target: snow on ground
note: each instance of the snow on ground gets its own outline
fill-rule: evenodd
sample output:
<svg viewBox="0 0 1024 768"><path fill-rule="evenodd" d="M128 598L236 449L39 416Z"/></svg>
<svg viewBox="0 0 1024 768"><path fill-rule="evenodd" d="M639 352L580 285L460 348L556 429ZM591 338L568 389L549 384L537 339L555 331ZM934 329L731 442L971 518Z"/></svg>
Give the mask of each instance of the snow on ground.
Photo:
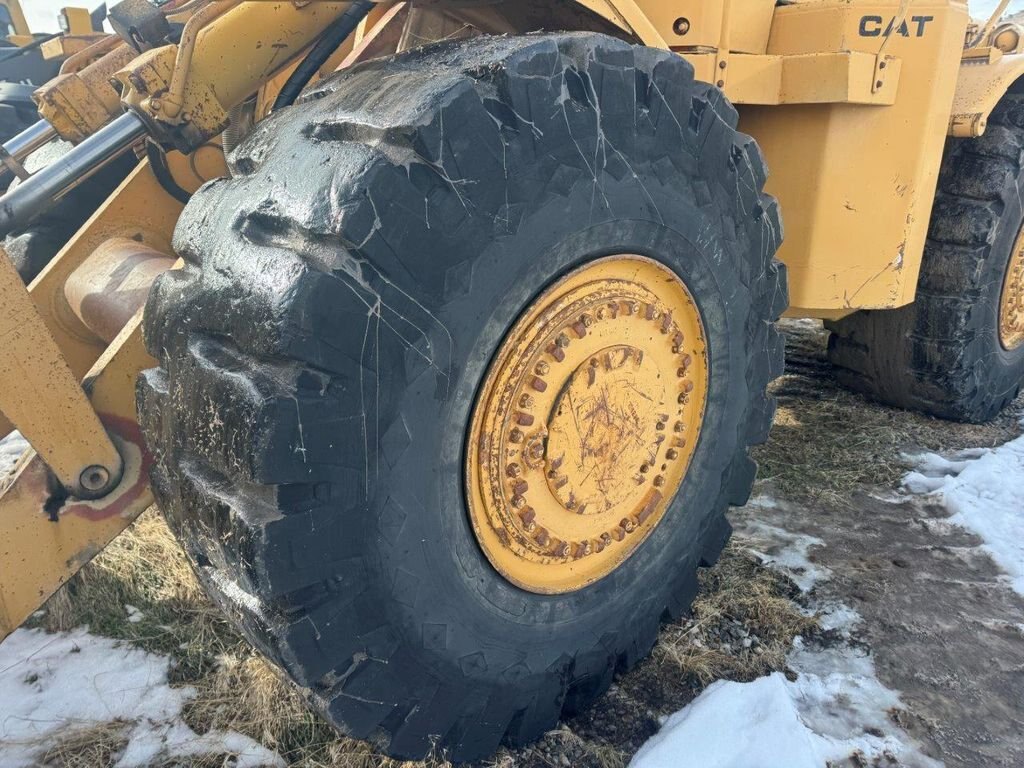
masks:
<svg viewBox="0 0 1024 768"><path fill-rule="evenodd" d="M22 455L29 447L27 442L18 432L14 432L0 440L0 480L4 479L14 467L17 462Z"/></svg>
<svg viewBox="0 0 1024 768"><path fill-rule="evenodd" d="M952 515L947 522L969 529L983 540L983 547L1008 575L1015 591L1024 595L1024 436L994 449L969 451L947 458L932 453L909 458L919 467L904 478L904 487L912 493L929 495L943 505Z"/></svg>
<svg viewBox="0 0 1024 768"><path fill-rule="evenodd" d="M809 556L811 548L823 546L823 542L815 537L791 533L780 528L760 521L745 521L743 532L744 540L748 543L750 551L765 564L785 572L804 593L810 591L817 582L829 579L831 572L826 567L813 563ZM776 502L772 501L770 507L755 499L749 504L767 509L775 508Z"/></svg>
<svg viewBox="0 0 1024 768"><path fill-rule="evenodd" d="M78 730L109 724L123 723L126 746L116 762L116 768L129 768L206 755L235 755L231 765L239 768L285 765L282 758L249 738L233 732L211 732L199 737L182 719L182 710L194 693L189 688L171 688L167 677L172 660L129 647L113 640L92 635L85 629L56 634L20 629L0 644L0 764L7 768L37 765L40 755L57 740Z"/></svg>
<svg viewBox="0 0 1024 768"><path fill-rule="evenodd" d="M717 681L684 709L666 719L660 731L642 747L630 764L631 768L789 768L824 768L831 761L843 761L859 752L866 764L897 764L906 768L937 768L942 765L923 754L911 736L895 725L889 712L902 707L898 692L886 688L877 678L872 658L863 646L850 640L861 617L849 606L832 602L811 606L821 617L821 626L846 640L825 647L797 639L786 663L797 676L792 682L780 672L748 683ZM736 532L764 562L790 575L805 592L832 576L829 570L812 562L809 551L821 541L754 520L743 519ZM762 497L751 501L752 508L775 509L779 503Z"/></svg>

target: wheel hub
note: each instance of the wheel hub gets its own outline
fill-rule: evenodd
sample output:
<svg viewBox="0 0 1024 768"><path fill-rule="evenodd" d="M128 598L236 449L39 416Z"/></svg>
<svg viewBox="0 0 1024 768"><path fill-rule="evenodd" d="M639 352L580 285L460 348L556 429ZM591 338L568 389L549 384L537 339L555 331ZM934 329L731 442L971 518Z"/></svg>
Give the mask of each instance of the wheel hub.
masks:
<svg viewBox="0 0 1024 768"><path fill-rule="evenodd" d="M1024 229L1022 229L1012 250L1002 292L999 321L1000 340L1004 348L1011 351L1024 345Z"/></svg>
<svg viewBox="0 0 1024 768"><path fill-rule="evenodd" d="M493 565L511 582L536 593L572 592L605 576L621 564L657 526L684 479L700 433L708 385L706 341L698 309L685 285L673 272L648 258L618 255L597 261L562 279L529 307L501 346L474 409L466 471L470 518L480 543Z"/></svg>

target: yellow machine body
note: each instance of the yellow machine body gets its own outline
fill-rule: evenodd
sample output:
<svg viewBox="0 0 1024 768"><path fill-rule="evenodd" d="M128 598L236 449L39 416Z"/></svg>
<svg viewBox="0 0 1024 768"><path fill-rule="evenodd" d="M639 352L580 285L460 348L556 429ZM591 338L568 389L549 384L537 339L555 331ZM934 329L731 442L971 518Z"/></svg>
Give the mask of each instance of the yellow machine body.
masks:
<svg viewBox="0 0 1024 768"><path fill-rule="evenodd" d="M737 105L742 129L759 141L772 171L768 188L781 202L787 229L780 256L789 266L793 315L835 319L856 310L899 307L913 301L946 136L977 136L984 132L988 114L1024 72L1019 33L998 27L983 46L964 47L969 20L963 0L800 0L779 6L772 0L582 0L550 6L519 0L477 6L436 0L424 3L380 2L324 70L395 51L408 40L418 12L441 13L483 32L524 32L544 24L615 32L638 43L674 50L693 63L697 78L717 86ZM145 474L148 459L134 420L134 381L138 372L152 364L142 347L136 307L156 272L173 264L170 239L183 204L165 191L148 162L142 162L26 290L10 269L0 271L0 306L22 308L0 319L0 340L18 364L0 365L0 437L17 426L34 447L0 488L0 639L8 634L151 502ZM255 116L261 117L304 51L350 6L345 2L252 2L215 0L184 5L180 44L155 47L140 54L112 37L72 55L59 76L35 94L41 113L64 139L79 143L127 109L141 118L152 136L179 151L168 153L170 173L186 190L227 172L218 139L232 112L256 93ZM68 478L98 485L88 469L117 465L105 495L86 502L67 494ZM97 285L111 287L102 316L84 311ZM18 24L24 21L16 2L6 2ZM75 382L90 380L89 397L83 397ZM135 314L120 333L110 324ZM125 265L146 264L129 280Z"/></svg>
<svg viewBox="0 0 1024 768"><path fill-rule="evenodd" d="M19 0L0 0L0 35L10 38L24 38L31 42L31 33ZM11 39L16 45L20 42L15 39Z"/></svg>

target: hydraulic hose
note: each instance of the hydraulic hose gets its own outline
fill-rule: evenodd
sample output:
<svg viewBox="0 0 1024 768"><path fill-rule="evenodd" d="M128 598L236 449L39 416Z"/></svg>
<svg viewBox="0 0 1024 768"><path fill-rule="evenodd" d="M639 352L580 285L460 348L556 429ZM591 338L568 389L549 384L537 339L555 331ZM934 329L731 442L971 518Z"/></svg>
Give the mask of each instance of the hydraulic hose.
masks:
<svg viewBox="0 0 1024 768"><path fill-rule="evenodd" d="M291 75L278 95L273 106L273 111L292 105L300 93L341 44L352 34L376 4L370 0L358 0L351 4L344 14L327 29L306 57Z"/></svg>

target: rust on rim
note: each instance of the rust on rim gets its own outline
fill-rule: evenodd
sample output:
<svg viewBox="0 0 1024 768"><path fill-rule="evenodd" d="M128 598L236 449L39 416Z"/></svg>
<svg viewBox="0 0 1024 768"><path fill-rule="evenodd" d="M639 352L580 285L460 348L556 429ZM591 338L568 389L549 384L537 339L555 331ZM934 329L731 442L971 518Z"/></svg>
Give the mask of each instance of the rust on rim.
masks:
<svg viewBox="0 0 1024 768"><path fill-rule="evenodd" d="M707 346L700 313L687 287L672 271L650 259L632 254L599 259L559 280L527 309L503 342L485 380L473 411L466 461L468 511L479 542L491 563L507 580L533 593L556 594L576 591L604 577L620 566L655 529L683 482L699 438L708 391Z"/></svg>
<svg viewBox="0 0 1024 768"><path fill-rule="evenodd" d="M1018 235L1011 254L1002 291L999 318L999 330L1000 340L1005 350L1012 351L1024 346L1024 228Z"/></svg>

